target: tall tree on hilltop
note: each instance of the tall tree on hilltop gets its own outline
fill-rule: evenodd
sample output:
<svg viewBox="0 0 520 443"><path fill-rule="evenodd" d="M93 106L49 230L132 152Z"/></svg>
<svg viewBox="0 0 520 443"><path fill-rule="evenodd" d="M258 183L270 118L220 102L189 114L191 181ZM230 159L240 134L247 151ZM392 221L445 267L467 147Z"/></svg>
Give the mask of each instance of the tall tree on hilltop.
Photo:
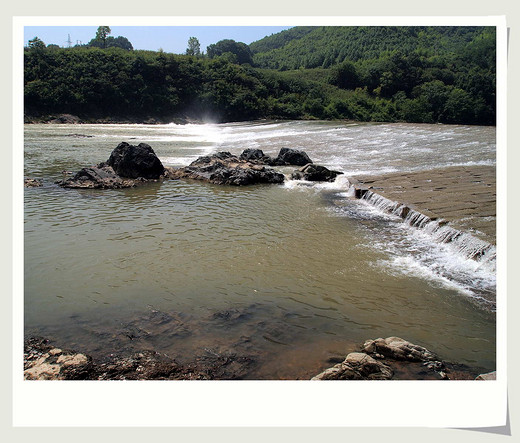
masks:
<svg viewBox="0 0 520 443"><path fill-rule="evenodd" d="M200 44L199 40L195 37L190 37L188 41L188 46L186 50L186 55L196 56L200 56Z"/></svg>
<svg viewBox="0 0 520 443"><path fill-rule="evenodd" d="M101 40L103 43L103 47L105 50L106 46L106 41L108 36L111 32L111 30L109 26L101 26L97 28L96 36L96 40Z"/></svg>
<svg viewBox="0 0 520 443"><path fill-rule="evenodd" d="M44 42L40 39L38 37L34 37L33 39L28 41L28 47L32 49L44 49L46 46Z"/></svg>

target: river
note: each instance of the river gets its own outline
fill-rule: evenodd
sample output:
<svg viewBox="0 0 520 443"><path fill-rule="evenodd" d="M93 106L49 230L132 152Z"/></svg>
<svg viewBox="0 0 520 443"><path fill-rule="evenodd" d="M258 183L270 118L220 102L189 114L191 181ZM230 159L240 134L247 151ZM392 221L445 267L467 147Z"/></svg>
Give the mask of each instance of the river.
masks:
<svg viewBox="0 0 520 443"><path fill-rule="evenodd" d="M369 124L295 121L189 125L25 125L24 176L43 180L43 187L24 189L25 334L49 337L61 347L78 349L100 358L108 353L153 349L185 362L205 353L234 353L253 355L258 363L247 378L266 379L310 378L370 338L399 336L437 352L441 358L490 371L496 368L495 313L477 303L481 293L495 292L495 269L479 266L389 214L384 213L363 201L343 198L339 207L330 196L345 195L346 177L469 165L496 165L495 127L402 124ZM166 166L182 166L201 155L224 150L239 155L245 148L259 148L274 157L283 146L304 149L314 162L345 173L334 183L307 185L288 180L284 185L263 185L239 188L176 180L119 190L79 190L59 188L55 183L64 173L106 160L120 141L149 143ZM288 175L294 168L278 168Z"/></svg>

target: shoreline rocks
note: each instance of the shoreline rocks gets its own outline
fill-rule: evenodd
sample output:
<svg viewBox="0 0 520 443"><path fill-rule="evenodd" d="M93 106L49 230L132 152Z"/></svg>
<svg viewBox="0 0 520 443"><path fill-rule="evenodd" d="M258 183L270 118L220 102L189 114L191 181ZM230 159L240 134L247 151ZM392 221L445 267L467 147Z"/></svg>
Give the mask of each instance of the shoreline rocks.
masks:
<svg viewBox="0 0 520 443"><path fill-rule="evenodd" d="M367 340L362 347L363 351L369 354L381 355L384 357L398 360L413 361L429 361L438 360L437 356L429 351L425 348L411 343L399 337L389 337L385 339L381 338L373 340Z"/></svg>
<svg viewBox="0 0 520 443"><path fill-rule="evenodd" d="M314 377L310 380L387 380L393 377L393 372L390 367L376 360L367 354L358 352L354 352L347 355L344 361L328 369Z"/></svg>
<svg viewBox="0 0 520 443"><path fill-rule="evenodd" d="M85 380L92 368L92 360L90 356L72 351L65 351L61 349L50 345L48 340L40 338L31 338L24 343L24 379L29 380Z"/></svg>
<svg viewBox="0 0 520 443"><path fill-rule="evenodd" d="M29 380L235 380L243 378L254 361L252 357L233 354L216 354L209 356L202 356L190 363L182 364L167 355L151 350L141 350L127 356L110 354L102 361L93 360L91 356L71 350L64 350L52 345L47 338L33 337L24 341L24 379Z"/></svg>
<svg viewBox="0 0 520 443"><path fill-rule="evenodd" d="M348 354L343 362L339 363L315 376L311 380L380 380L403 379L462 380L489 380L496 379L496 372L476 376L471 369L463 365L446 362L441 360L432 352L423 347L416 345L398 337L389 337L385 339L379 338L372 340L367 340L361 347L360 351Z"/></svg>
<svg viewBox="0 0 520 443"><path fill-rule="evenodd" d="M174 358L150 349L134 351L130 354L109 354L97 360L84 353L65 349L55 346L47 339L39 337L26 338L24 345L24 378L28 380L229 380L248 379L253 368L259 362L255 355L241 355L234 352L214 352L204 348L204 353L187 362L181 363ZM386 339L369 340L365 343L383 340L387 343L400 343L396 348L406 351L392 351L387 354L398 358L387 357L376 352L386 349L382 347L374 348L369 346L369 352L364 352L365 344L358 351L349 353L341 362L311 378L312 381L328 380L496 380L496 371L480 374L474 369L440 360L432 360L436 354L397 337L390 337ZM419 353L408 353L411 348Z"/></svg>

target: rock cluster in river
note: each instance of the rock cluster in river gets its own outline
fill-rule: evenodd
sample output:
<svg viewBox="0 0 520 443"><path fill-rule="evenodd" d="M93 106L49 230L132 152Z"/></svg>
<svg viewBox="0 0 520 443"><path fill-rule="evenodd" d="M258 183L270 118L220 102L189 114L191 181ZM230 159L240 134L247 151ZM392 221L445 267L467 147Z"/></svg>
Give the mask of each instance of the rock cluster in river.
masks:
<svg viewBox="0 0 520 443"><path fill-rule="evenodd" d="M211 183L222 185L232 185L239 186L263 183L273 183L278 184L284 182L284 175L275 171L271 168L244 160L227 152L219 152L213 155L200 157L188 166L176 169L172 168L169 172L169 178L176 178L200 180Z"/></svg>
<svg viewBox="0 0 520 443"><path fill-rule="evenodd" d="M58 181L57 184L63 187L70 188L87 188L94 189L123 188L132 187L144 182L151 180L157 180L163 178L167 172L159 159L151 147L145 143L141 143L136 146L123 142L113 150L108 160L95 166L83 168L72 177Z"/></svg>
<svg viewBox="0 0 520 443"><path fill-rule="evenodd" d="M83 168L71 177L65 178L56 182L60 186L68 188L106 189L133 187L147 181L163 179L188 179L199 180L215 184L240 186L256 184L279 184L284 182L285 176L269 166L303 166L292 174L291 178L296 180L319 181L333 181L339 173L315 164L304 151L290 148L282 148L276 158L265 155L261 149L245 149L239 157L227 152L222 152L200 157L187 166L178 168L164 167L149 144L141 143L136 146L122 141L112 152L108 160L97 165ZM26 182L25 186L31 186L31 182Z"/></svg>

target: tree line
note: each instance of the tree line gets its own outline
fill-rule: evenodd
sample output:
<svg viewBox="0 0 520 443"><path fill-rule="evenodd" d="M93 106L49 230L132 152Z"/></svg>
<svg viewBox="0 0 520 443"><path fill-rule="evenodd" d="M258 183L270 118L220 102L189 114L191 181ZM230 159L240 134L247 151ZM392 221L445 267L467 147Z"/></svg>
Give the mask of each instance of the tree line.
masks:
<svg viewBox="0 0 520 443"><path fill-rule="evenodd" d="M109 27L99 27L96 37L87 45L68 48L46 47L40 39L30 41L25 51L25 110L28 115L71 113L89 119L112 117L157 118L166 119L178 116L209 117L218 121L235 121L265 118L284 119L349 119L366 121L495 124L495 28L380 28L365 30L360 28L314 27L293 28L249 45L231 40L223 40L207 47L207 54L201 54L200 44L195 37L190 38L185 55L178 55L157 51L138 51L113 44L118 38L109 37ZM345 52L339 42L340 33L351 32L350 52ZM286 65L276 67L282 58Z"/></svg>

